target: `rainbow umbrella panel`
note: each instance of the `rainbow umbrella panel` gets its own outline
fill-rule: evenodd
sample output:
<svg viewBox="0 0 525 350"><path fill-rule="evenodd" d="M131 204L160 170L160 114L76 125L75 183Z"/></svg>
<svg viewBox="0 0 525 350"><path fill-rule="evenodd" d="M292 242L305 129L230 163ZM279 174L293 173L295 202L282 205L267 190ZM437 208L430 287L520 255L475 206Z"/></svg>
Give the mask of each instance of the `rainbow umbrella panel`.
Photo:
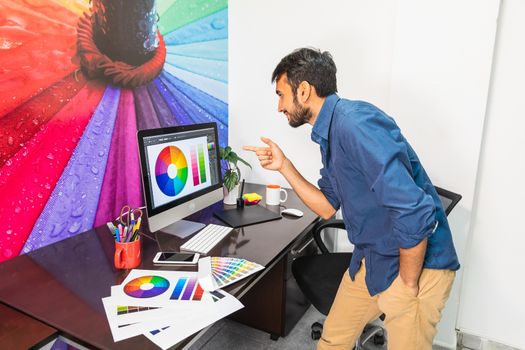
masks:
<svg viewBox="0 0 525 350"><path fill-rule="evenodd" d="M136 136L137 130L207 122L217 122L220 146L226 146L228 125L227 76L228 15L227 0L95 0L92 5L88 0L1 0L0 6L0 217L2 224L0 231L0 262L101 225L117 217L123 205L143 206L143 199Z"/></svg>

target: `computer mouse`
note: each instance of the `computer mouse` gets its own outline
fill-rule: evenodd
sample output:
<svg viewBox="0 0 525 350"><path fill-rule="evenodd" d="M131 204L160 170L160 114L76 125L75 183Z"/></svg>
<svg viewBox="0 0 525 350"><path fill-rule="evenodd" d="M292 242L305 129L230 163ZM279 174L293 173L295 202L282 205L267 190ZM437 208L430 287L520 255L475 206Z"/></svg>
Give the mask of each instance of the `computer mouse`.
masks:
<svg viewBox="0 0 525 350"><path fill-rule="evenodd" d="M298 210L299 209L287 208L289 209L284 209L281 213L281 214L288 215L296 217L301 217L304 215L302 211Z"/></svg>

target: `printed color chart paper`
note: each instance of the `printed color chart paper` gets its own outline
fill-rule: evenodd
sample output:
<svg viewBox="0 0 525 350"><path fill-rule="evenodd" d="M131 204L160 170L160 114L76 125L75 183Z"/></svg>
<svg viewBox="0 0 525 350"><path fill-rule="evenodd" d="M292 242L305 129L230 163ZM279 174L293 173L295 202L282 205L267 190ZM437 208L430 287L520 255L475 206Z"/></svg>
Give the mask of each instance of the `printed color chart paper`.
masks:
<svg viewBox="0 0 525 350"><path fill-rule="evenodd" d="M133 269L120 286L116 286L112 291L112 297L115 303L119 305L129 305L147 307L168 307L181 309L187 304L202 304L213 303L213 299L209 293L205 293L198 281L196 272L155 270L143 270Z"/></svg>

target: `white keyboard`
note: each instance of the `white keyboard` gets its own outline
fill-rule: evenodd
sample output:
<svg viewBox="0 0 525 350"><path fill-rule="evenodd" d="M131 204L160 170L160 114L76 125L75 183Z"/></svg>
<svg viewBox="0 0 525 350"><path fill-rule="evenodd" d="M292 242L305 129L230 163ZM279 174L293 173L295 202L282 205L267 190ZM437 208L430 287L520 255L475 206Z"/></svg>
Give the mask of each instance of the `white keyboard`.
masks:
<svg viewBox="0 0 525 350"><path fill-rule="evenodd" d="M196 252L201 254L206 255L227 235L233 230L233 228L219 225L209 224L188 241L181 246L179 250L184 251Z"/></svg>

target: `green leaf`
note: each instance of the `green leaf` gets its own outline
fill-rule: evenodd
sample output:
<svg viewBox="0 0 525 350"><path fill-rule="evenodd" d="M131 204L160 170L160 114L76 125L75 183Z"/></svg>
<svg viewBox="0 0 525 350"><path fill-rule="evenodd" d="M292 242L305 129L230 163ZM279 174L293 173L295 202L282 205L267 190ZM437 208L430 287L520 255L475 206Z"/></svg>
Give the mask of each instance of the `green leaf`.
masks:
<svg viewBox="0 0 525 350"><path fill-rule="evenodd" d="M228 191L231 191L239 182L239 176L236 171L230 169L225 172L224 179L224 184Z"/></svg>
<svg viewBox="0 0 525 350"><path fill-rule="evenodd" d="M252 168L250 164L235 153L230 146L224 147L219 147L220 158L228 162L228 169L225 174L224 179L224 183L227 189L230 190L240 181L241 176L239 167L237 165L238 160L250 168Z"/></svg>
<svg viewBox="0 0 525 350"><path fill-rule="evenodd" d="M251 169L252 169L251 165L246 161L240 157L237 157L237 160L240 161Z"/></svg>

